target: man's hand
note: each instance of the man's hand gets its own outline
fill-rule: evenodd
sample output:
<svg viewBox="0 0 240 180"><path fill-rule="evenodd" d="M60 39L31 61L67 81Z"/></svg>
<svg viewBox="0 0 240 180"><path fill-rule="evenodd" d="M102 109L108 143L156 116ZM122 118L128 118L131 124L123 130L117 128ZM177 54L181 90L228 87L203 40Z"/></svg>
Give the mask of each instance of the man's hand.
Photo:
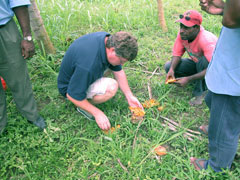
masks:
<svg viewBox="0 0 240 180"><path fill-rule="evenodd" d="M198 5L200 5L202 10L210 14L217 15L221 15L223 14L224 4L225 4L224 1L220 0L199 0L200 2L200 4Z"/></svg>
<svg viewBox="0 0 240 180"><path fill-rule="evenodd" d="M174 71L171 67L168 72L166 77L166 81L170 78L175 79Z"/></svg>
<svg viewBox="0 0 240 180"><path fill-rule="evenodd" d="M25 59L26 59L33 56L35 53L35 47L33 41L30 41L22 40L21 45L22 51L22 55L24 58Z"/></svg>
<svg viewBox="0 0 240 180"><path fill-rule="evenodd" d="M99 111L99 112L98 114L94 116L97 124L99 127L100 128L103 130L109 130L111 127L110 123L107 117L103 112Z"/></svg>
<svg viewBox="0 0 240 180"><path fill-rule="evenodd" d="M144 109L142 105L135 96L131 96L127 98L128 103L130 107L141 107L139 108Z"/></svg>
<svg viewBox="0 0 240 180"><path fill-rule="evenodd" d="M175 79L177 80L175 83L183 87L186 86L187 82L188 84L189 82L190 81L188 77L181 77L183 78L179 78Z"/></svg>

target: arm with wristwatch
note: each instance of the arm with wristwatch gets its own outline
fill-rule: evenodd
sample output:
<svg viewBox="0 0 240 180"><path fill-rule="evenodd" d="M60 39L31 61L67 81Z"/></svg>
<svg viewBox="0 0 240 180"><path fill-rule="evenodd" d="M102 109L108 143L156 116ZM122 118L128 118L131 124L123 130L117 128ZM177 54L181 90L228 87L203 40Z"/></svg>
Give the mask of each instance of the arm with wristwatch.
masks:
<svg viewBox="0 0 240 180"><path fill-rule="evenodd" d="M13 8L13 10L17 18L20 25L22 31L23 39L21 43L22 52L22 56L26 59L33 56L35 52L35 49L34 44L32 39L30 23L29 15L28 10L28 6L21 6Z"/></svg>

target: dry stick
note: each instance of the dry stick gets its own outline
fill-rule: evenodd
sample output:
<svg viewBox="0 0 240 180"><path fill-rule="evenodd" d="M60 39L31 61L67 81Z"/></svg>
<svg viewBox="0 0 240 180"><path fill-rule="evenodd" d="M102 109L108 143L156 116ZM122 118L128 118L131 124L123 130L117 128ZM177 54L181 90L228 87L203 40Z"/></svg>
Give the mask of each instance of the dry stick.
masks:
<svg viewBox="0 0 240 180"><path fill-rule="evenodd" d="M152 73L150 77L148 77L148 79L147 86L149 95L149 99L152 99L152 92L150 84L150 80L156 72L157 71L159 67L155 68L155 69Z"/></svg>
<svg viewBox="0 0 240 180"><path fill-rule="evenodd" d="M122 168L122 169L128 173L129 173L126 167L121 163L120 159L117 159L118 162Z"/></svg>
<svg viewBox="0 0 240 180"><path fill-rule="evenodd" d="M151 74L152 74L152 72L143 70L138 70L134 68L126 68L124 69L128 69L136 71L140 71L144 73ZM162 76L164 74L160 73L153 73L156 75Z"/></svg>
<svg viewBox="0 0 240 180"><path fill-rule="evenodd" d="M155 69L152 73L152 75L147 79L150 80L154 74L156 74L156 71L160 68L158 67L156 68Z"/></svg>
<svg viewBox="0 0 240 180"><path fill-rule="evenodd" d="M181 127L179 124L172 120L168 118L164 117L160 115L160 119L161 118L175 125L176 126L180 127L188 131L189 132L199 135L202 133L195 131L193 131L193 130Z"/></svg>
<svg viewBox="0 0 240 180"><path fill-rule="evenodd" d="M169 129L175 132L177 131L175 126L170 123L166 121L164 122L167 124L162 123L162 124L165 128L167 125ZM190 137L189 136L187 133L185 133L182 135L190 141L192 141L194 140Z"/></svg>
<svg viewBox="0 0 240 180"><path fill-rule="evenodd" d="M149 95L149 99L152 99L152 91L150 86L150 82L148 80L147 85Z"/></svg>
<svg viewBox="0 0 240 180"><path fill-rule="evenodd" d="M182 135L190 141L193 141L193 139L187 135L185 134Z"/></svg>
<svg viewBox="0 0 240 180"><path fill-rule="evenodd" d="M91 175L87 178L90 179L93 177L97 175L97 173L95 173Z"/></svg>

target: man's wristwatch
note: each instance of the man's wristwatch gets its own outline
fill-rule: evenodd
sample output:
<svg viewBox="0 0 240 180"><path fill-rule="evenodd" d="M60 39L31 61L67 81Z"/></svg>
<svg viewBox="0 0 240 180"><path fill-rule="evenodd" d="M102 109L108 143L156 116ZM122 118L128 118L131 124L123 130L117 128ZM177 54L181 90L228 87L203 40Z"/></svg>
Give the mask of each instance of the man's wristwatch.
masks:
<svg viewBox="0 0 240 180"><path fill-rule="evenodd" d="M32 36L27 36L23 38L25 40L30 42L31 40L32 42Z"/></svg>

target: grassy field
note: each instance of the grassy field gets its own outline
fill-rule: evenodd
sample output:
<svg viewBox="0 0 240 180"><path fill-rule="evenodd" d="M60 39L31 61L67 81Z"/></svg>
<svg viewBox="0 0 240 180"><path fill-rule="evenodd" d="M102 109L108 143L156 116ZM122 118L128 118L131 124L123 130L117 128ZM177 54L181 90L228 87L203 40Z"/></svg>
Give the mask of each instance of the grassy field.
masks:
<svg viewBox="0 0 240 180"><path fill-rule="evenodd" d="M27 122L17 110L10 91L6 90L8 106L8 125L6 131L0 138L0 179L9 179L13 180L24 179L40 180L45 179L57 179L62 180L71 179L132 180L158 180L173 180L224 179L238 180L240 175L240 160L239 156L235 159L231 171L226 171L225 175L215 173L210 169L200 172L195 171L189 160L190 156L208 158L208 141L207 137L202 136L202 141L194 137L192 142L183 137L186 130L179 127L175 133L162 125L163 121L162 117L170 118L185 127L196 131L199 125L208 122L209 111L205 104L197 107L190 106L188 102L191 98L192 87L181 88L164 84L165 76L163 68L166 61L170 60L172 47L180 25L175 22L180 14L189 9L199 10L203 16L203 26L218 36L221 28L220 17L211 16L201 11L198 5L198 0L163 0L168 32L164 33L159 26L157 14L157 0L151 0L51 0L37 0L46 29L57 51L56 55L43 56L37 47L37 54L28 62L30 75L35 95L41 115L45 118L48 125L46 132L41 132L35 127ZM139 46L139 53L135 62L124 64L124 69L128 77L130 87L141 102L149 99L147 84L148 80L151 75L143 71L153 72L158 66L157 74L150 79L153 97L165 107L163 111L159 112L156 107L146 109L145 119L139 128L131 122L131 115L123 94L119 91L113 99L98 106L109 117L112 126L121 125L118 131L107 136L97 127L96 123L89 121L76 112L75 107L70 103L65 101L58 93L56 80L62 58L70 43L66 39L75 39L84 34L97 31L105 31L113 33L121 30L128 31L138 38ZM152 150L155 145L162 145L167 148L168 154L158 159Z"/></svg>

